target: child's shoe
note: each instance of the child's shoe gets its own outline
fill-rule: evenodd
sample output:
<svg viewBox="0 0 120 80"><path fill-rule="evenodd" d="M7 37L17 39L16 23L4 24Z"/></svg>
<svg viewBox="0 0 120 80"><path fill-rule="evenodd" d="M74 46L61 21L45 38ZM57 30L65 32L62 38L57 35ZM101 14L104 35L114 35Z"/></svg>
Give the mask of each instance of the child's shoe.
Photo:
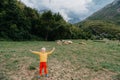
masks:
<svg viewBox="0 0 120 80"><path fill-rule="evenodd" d="M46 74L45 77L48 77L48 74Z"/></svg>
<svg viewBox="0 0 120 80"><path fill-rule="evenodd" d="M37 77L39 80L41 76L37 76Z"/></svg>

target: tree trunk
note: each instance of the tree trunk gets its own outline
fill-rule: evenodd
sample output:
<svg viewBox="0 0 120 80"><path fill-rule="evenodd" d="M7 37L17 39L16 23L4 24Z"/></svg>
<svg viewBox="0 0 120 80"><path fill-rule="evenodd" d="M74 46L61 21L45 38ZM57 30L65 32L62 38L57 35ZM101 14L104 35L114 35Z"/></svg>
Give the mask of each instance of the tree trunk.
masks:
<svg viewBox="0 0 120 80"><path fill-rule="evenodd" d="M45 41L49 40L48 39L48 32L46 32Z"/></svg>

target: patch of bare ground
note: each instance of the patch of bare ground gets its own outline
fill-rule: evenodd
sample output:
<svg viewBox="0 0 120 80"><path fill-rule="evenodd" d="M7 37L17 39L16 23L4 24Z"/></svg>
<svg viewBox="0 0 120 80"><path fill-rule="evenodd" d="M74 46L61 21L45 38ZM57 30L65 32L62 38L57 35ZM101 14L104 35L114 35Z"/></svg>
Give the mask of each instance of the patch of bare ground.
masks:
<svg viewBox="0 0 120 80"><path fill-rule="evenodd" d="M32 64L30 63L34 61L34 60L28 57L22 57L24 58L20 58L22 59L17 61L22 61L19 63L19 67L17 71L14 71L14 68L13 71L8 72L7 74L10 75L10 79L13 80L31 80L31 79L36 71L34 70L30 70L28 69L30 64ZM26 60L30 61L28 62L24 61ZM14 59L13 58L13 60L14 60Z"/></svg>
<svg viewBox="0 0 120 80"><path fill-rule="evenodd" d="M23 58L25 59L29 59L29 61L26 65L24 62L24 59L19 66L19 70L17 71L12 71L7 73L9 74L11 79L14 80L112 80L112 76L117 74L115 73L105 69L101 70L100 70L96 72L93 70L86 68L81 67L81 65L72 65L70 61L67 60L63 62L59 61L55 58L50 60L48 63L48 71L49 77L46 78L44 75L39 79L35 78L39 75L39 66L34 70L29 70L28 68L31 63L32 60L33 62L33 60L27 57Z"/></svg>
<svg viewBox="0 0 120 80"><path fill-rule="evenodd" d="M96 72L87 68L82 68L82 67L77 70L76 71L77 66L73 65L68 61L67 60L63 62L59 62L57 59L53 59L49 61L48 65L49 73L49 77L47 78L43 77L45 76L41 77L41 79L39 80L45 80L43 79L50 80L112 80L112 76L117 74L115 74L115 73L105 69L100 71L98 71ZM38 74L38 70L37 72L38 68L34 74L34 78L33 76L32 80L35 80L35 76L39 75Z"/></svg>

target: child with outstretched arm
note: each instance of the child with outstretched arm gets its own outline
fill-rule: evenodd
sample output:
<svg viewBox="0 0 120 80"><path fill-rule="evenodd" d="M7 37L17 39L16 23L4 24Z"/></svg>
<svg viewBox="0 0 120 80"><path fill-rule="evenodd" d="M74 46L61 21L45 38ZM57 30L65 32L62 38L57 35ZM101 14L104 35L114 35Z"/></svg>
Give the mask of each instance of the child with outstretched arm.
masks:
<svg viewBox="0 0 120 80"><path fill-rule="evenodd" d="M44 69L45 76L48 77L47 64L47 59L48 55L52 53L55 49L54 47L51 51L47 52L46 50L47 49L43 47L43 49L42 47L40 52L36 51L32 51L32 50L29 51L40 56L40 63L39 70L40 68L39 72L39 76L40 74L39 79L41 75L42 77L42 69Z"/></svg>

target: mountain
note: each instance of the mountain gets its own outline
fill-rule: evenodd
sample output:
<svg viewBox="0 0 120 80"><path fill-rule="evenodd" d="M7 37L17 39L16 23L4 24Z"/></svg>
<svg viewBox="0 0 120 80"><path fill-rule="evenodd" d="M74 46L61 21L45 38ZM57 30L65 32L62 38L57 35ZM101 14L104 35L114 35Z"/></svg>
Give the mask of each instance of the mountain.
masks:
<svg viewBox="0 0 120 80"><path fill-rule="evenodd" d="M106 6L100 10L96 12L92 15L87 18L83 21L76 24L76 25L85 31L89 33L87 34L92 34L92 38L94 39L98 38L102 39L100 38L116 39L119 39L120 41L120 0L114 0L114 1Z"/></svg>
<svg viewBox="0 0 120 80"><path fill-rule="evenodd" d="M100 10L96 12L92 15L87 18L86 20L102 20L110 22L113 22L117 24L120 24L120 0L114 0L114 1L106 6Z"/></svg>
<svg viewBox="0 0 120 80"><path fill-rule="evenodd" d="M84 14L81 14L77 15L73 13L75 12L71 12L67 14L71 19L67 22L73 23L71 24L77 23L84 20L86 18L90 16L90 15L98 10L99 10L108 4L109 4L114 0L94 0L92 1L94 5L90 5L88 8L89 12Z"/></svg>

